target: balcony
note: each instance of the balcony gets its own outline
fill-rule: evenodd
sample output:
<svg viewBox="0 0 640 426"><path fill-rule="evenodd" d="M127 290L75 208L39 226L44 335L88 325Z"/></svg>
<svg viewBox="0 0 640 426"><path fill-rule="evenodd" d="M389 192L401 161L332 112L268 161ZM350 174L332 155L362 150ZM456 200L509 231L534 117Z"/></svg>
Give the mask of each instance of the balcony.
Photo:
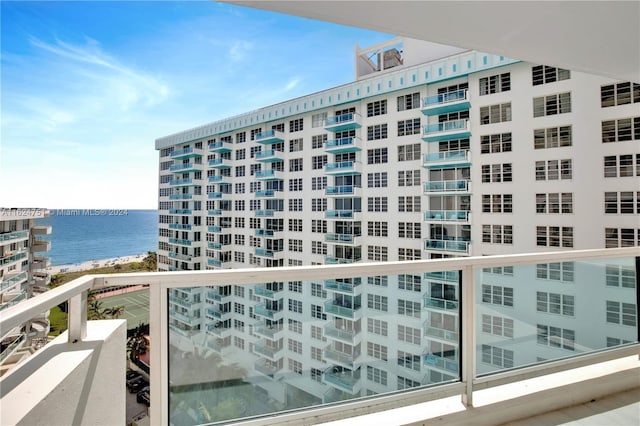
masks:
<svg viewBox="0 0 640 426"><path fill-rule="evenodd" d="M254 345L254 352L271 360L277 361L279 359L283 357L283 350L282 346L273 346L270 340L262 340Z"/></svg>
<svg viewBox="0 0 640 426"><path fill-rule="evenodd" d="M254 364L254 369L262 374L269 377L269 378L273 378L275 374L282 370L282 365L279 363L273 363L268 360L264 359L258 359Z"/></svg>
<svg viewBox="0 0 640 426"><path fill-rule="evenodd" d="M328 117L325 122L324 126L325 130L332 132L340 132L349 130L353 130L357 129L361 127L361 118L360 114L356 113L348 113L340 115Z"/></svg>
<svg viewBox="0 0 640 426"><path fill-rule="evenodd" d="M50 235L52 232L52 226L46 225L36 225L31 228L31 231L33 235Z"/></svg>
<svg viewBox="0 0 640 426"><path fill-rule="evenodd" d="M33 240L31 247L31 251L34 252L45 252L49 251L51 247L51 243L50 241L40 240Z"/></svg>
<svg viewBox="0 0 640 426"><path fill-rule="evenodd" d="M361 391L360 380L360 369L354 371L348 370L344 370L334 367L329 367L324 373L323 377L325 383L335 387L341 391L345 391L351 394L357 394Z"/></svg>
<svg viewBox="0 0 640 426"><path fill-rule="evenodd" d="M171 194L169 197L170 200L189 200L193 198L193 195L188 193L180 193L176 194Z"/></svg>
<svg viewBox="0 0 640 426"><path fill-rule="evenodd" d="M447 193L451 193L462 194L470 193L470 181L462 179L464 180L429 181L424 183L424 194Z"/></svg>
<svg viewBox="0 0 640 426"><path fill-rule="evenodd" d="M278 234L282 233L282 230L262 229L255 229L255 233L254 235L258 237L273 237L277 235Z"/></svg>
<svg viewBox="0 0 640 426"><path fill-rule="evenodd" d="M194 179L190 178L184 178L182 179L173 179L169 181L169 185L179 187L184 186L188 186L192 185Z"/></svg>
<svg viewBox="0 0 640 426"><path fill-rule="evenodd" d="M342 162L334 163L330 163L326 164L325 169L325 174L336 176L351 175L356 175L362 173L362 166L360 162L354 161L344 161Z"/></svg>
<svg viewBox="0 0 640 426"><path fill-rule="evenodd" d="M193 211L190 209L170 209L169 212L170 214L177 215L191 215Z"/></svg>
<svg viewBox="0 0 640 426"><path fill-rule="evenodd" d="M470 217L471 213L467 210L429 210L424 213L424 220L428 222L447 222L466 223L470 223Z"/></svg>
<svg viewBox="0 0 640 426"><path fill-rule="evenodd" d="M340 264L348 264L357 262L361 260L361 258L360 257L356 258L345 258L333 256L326 256L325 259L325 264L331 265Z"/></svg>
<svg viewBox="0 0 640 426"><path fill-rule="evenodd" d="M261 324L254 327L254 334L260 336L265 337L271 340L279 340L285 335L283 326L269 326L265 324Z"/></svg>
<svg viewBox="0 0 640 426"><path fill-rule="evenodd" d="M223 214L223 210L219 209L210 209L212 210L208 210L207 213L208 216L222 216Z"/></svg>
<svg viewBox="0 0 640 426"><path fill-rule="evenodd" d="M51 263L49 258L40 256L36 256L32 258L31 268L32 270L43 269L45 269L49 267ZM23 258L25 257L27 256L23 256Z"/></svg>
<svg viewBox="0 0 640 426"><path fill-rule="evenodd" d="M17 231L5 233L0 234L0 244L3 243L18 242L16 241L27 239L29 236L29 232L28 230L25 230L21 231Z"/></svg>
<svg viewBox="0 0 640 426"><path fill-rule="evenodd" d="M220 184L231 183L231 178L228 176L218 175L214 175L216 176L211 176L208 178L208 182L211 183L216 183Z"/></svg>
<svg viewBox="0 0 640 426"><path fill-rule="evenodd" d="M169 258L189 262L193 261L192 260L192 256L179 253L175 252L169 252L168 255Z"/></svg>
<svg viewBox="0 0 640 426"><path fill-rule="evenodd" d="M188 224L172 223L170 224L169 225L169 229L180 230L190 230L192 229L192 225Z"/></svg>
<svg viewBox="0 0 640 426"><path fill-rule="evenodd" d="M277 257L281 258L284 254L284 253L283 249L273 250L272 249L256 248L254 252L255 256L271 258Z"/></svg>
<svg viewBox="0 0 640 426"><path fill-rule="evenodd" d="M272 198L275 196L275 192L277 191L271 190L259 190L255 192L255 197L258 198Z"/></svg>
<svg viewBox="0 0 640 426"><path fill-rule="evenodd" d="M359 278L353 278L338 280L324 280L324 288L327 290L333 291L350 294L354 294L356 290L361 284L362 280L358 277Z"/></svg>
<svg viewBox="0 0 640 426"><path fill-rule="evenodd" d="M327 210L325 213L325 218L331 220L342 220L346 219L353 220L357 220L355 221L361 220L361 211L357 210Z"/></svg>
<svg viewBox="0 0 640 426"><path fill-rule="evenodd" d="M0 266L3 266L20 261L27 258L28 255L26 251L22 250L24 251L14 252L10 252L6 253L0 257Z"/></svg>
<svg viewBox="0 0 640 426"><path fill-rule="evenodd" d="M273 320L277 320L283 317L283 311L281 306L277 306L264 304L257 304L254 309L256 315L259 315Z"/></svg>
<svg viewBox="0 0 640 426"><path fill-rule="evenodd" d="M344 185L340 186L326 187L325 190L325 195L333 197L344 197L357 196L355 197L361 196L362 192L361 186L359 187L348 185Z"/></svg>
<svg viewBox="0 0 640 426"><path fill-rule="evenodd" d="M207 232L214 233L221 233L223 232L223 228L220 226L213 225L207 227Z"/></svg>
<svg viewBox="0 0 640 426"><path fill-rule="evenodd" d="M347 234L329 233L325 235L325 242L332 244L353 245L361 245L361 235Z"/></svg>
<svg viewBox="0 0 640 426"><path fill-rule="evenodd" d="M258 217L270 217L268 218L277 217L282 217L284 216L284 212L280 210L270 209L258 209L260 210L255 210L255 216Z"/></svg>
<svg viewBox="0 0 640 426"><path fill-rule="evenodd" d="M296 275L319 282L339 276L417 275L453 281L456 273L461 281L459 336L451 349L416 351L423 370L445 373L451 380L425 387L417 386L406 391L398 391L394 379L387 389L376 385L377 397L350 401L348 405L315 406L295 412L295 423L325 422L350 416L389 410L387 414L410 413L417 422L442 421L491 424L512 421L623 392L634 396L632 424L637 418L638 375L640 370L637 315L635 325L608 323L604 303L618 293L620 303L635 303L639 286L613 288L617 270L636 274L637 247L618 249L589 250L412 261L295 268ZM224 397L234 385L204 377L208 370L198 363L206 348L221 354L223 371L236 362L250 375L256 359L248 350L232 346L233 338L206 341L206 330L182 330L168 323L167 304L172 292L214 285L252 286L258 275L262 281L291 281L292 268L256 268L220 272L194 272L88 275L1 311L0 329L11 330L64 301L70 301L69 331L49 343L2 378L2 424L34 424L44 417L47 424L73 424L75 418L82 424L125 424L125 396L124 385L126 329L124 320L88 321L83 307L89 290L108 286L135 285L150 281L150 318L153 347L170 349L151 351L151 383L151 424L167 424L183 411L167 401L174 386L184 386L182 370L213 386L198 388L204 398ZM563 286L563 292L575 292L576 310L565 322L560 314L536 311L537 301L526 296L531 289L558 288L540 281L540 265L553 265L571 262L578 285ZM495 304L493 298L485 299L484 269L514 267L513 277L502 275L500 282L490 280L492 285L513 285L517 309ZM509 316L516 325L514 338L489 336L483 331L482 314ZM336 369L323 377L330 390L319 390L316 396L326 402L342 401L356 396L340 389L348 385ZM345 352L335 341L322 352L328 362L347 368L369 362L369 356ZM247 413L266 416L260 420L280 424L292 418L279 416L290 407L285 400L273 406L261 405L266 411ZM556 337L538 331L551 320L577 333ZM256 346L259 356L278 355L279 347L260 340ZM187 337L197 348L183 357L173 344ZM348 420L359 424L372 424L373 420L362 417ZM172 363L170 350L178 353L178 366ZM607 336L621 339L608 348ZM52 400L61 410L50 410ZM290 383L287 375L282 376L283 385ZM377 368L383 364L375 360L370 364ZM390 333L386 344L395 345ZM621 424L610 419L602 424ZM332 333L325 324L325 334ZM505 356L511 350L516 356Z"/></svg>
<svg viewBox="0 0 640 426"><path fill-rule="evenodd" d="M217 291L208 291L206 294L207 303L221 303L227 300L231 297L231 294L225 293L227 294L220 293Z"/></svg>
<svg viewBox="0 0 640 426"><path fill-rule="evenodd" d="M342 317L352 319L360 314L361 307L360 303L345 303L339 300L333 299L332 300L326 301L324 305L324 309L326 313L331 314Z"/></svg>
<svg viewBox="0 0 640 426"><path fill-rule="evenodd" d="M325 145L325 151L332 154L336 154L353 152L357 152L362 150L362 142L361 138L355 137L346 137L332 140L328 140Z"/></svg>
<svg viewBox="0 0 640 426"><path fill-rule="evenodd" d="M231 310L226 308L222 308L222 305L218 305L218 307L212 308L208 308L206 311L206 319L217 321L215 320L224 321L229 319L233 316Z"/></svg>
<svg viewBox="0 0 640 426"><path fill-rule="evenodd" d="M211 199L219 200L230 197L230 194L222 192L212 192L208 193L208 198Z"/></svg>
<svg viewBox="0 0 640 426"><path fill-rule="evenodd" d="M222 325L222 322L214 322L216 323L206 324L206 334L223 339L227 337L232 336L234 331L231 327L229 327Z"/></svg>
<svg viewBox="0 0 640 426"><path fill-rule="evenodd" d="M360 330L341 328L336 327L333 323L327 323L324 327L324 335L332 339L341 341L346 343L352 345L356 343L356 339L360 334Z"/></svg>
<svg viewBox="0 0 640 426"><path fill-rule="evenodd" d="M269 169L271 170L264 170L256 171L255 175L256 179L263 181L267 181L284 180L284 172L275 170L273 169Z"/></svg>
<svg viewBox="0 0 640 426"><path fill-rule="evenodd" d="M183 159L197 157L201 157L202 155L194 150L194 148L185 148L178 150L174 150L171 154L170 158L175 159Z"/></svg>
<svg viewBox="0 0 640 426"><path fill-rule="evenodd" d="M190 162L186 163L175 164L170 166L170 170L171 172L182 173L186 173L200 170L199 166L201 166L201 164L197 164Z"/></svg>
<svg viewBox="0 0 640 426"><path fill-rule="evenodd" d="M431 116L467 110L470 108L470 103L468 97L468 90L457 90L449 92L427 97L423 99L421 111L424 115Z"/></svg>
<svg viewBox="0 0 640 426"><path fill-rule="evenodd" d="M192 242L192 241L187 239L169 238L169 243L172 244L180 245L185 246L191 246Z"/></svg>
<svg viewBox="0 0 640 426"><path fill-rule="evenodd" d="M208 145L208 150L211 152L218 153L222 153L229 152L233 150L233 145L231 142L221 141L217 141L219 142L215 142Z"/></svg>
<svg viewBox="0 0 640 426"><path fill-rule="evenodd" d="M255 160L262 163L279 162L284 161L284 153L280 151L276 151L271 149L266 151L257 152L255 156Z"/></svg>
<svg viewBox="0 0 640 426"><path fill-rule="evenodd" d="M275 289L271 288L268 288L266 284L260 284L255 286L254 291L256 295L264 297L271 299L276 299L283 296L282 295L283 288L279 288Z"/></svg>
<svg viewBox="0 0 640 426"><path fill-rule="evenodd" d="M468 138L471 134L469 120L465 119L460 120L456 120L439 123L430 124L423 127L422 139L427 142L435 142L456 139Z"/></svg>
<svg viewBox="0 0 640 426"><path fill-rule="evenodd" d="M449 151L428 153L424 155L424 159L423 166L427 168L433 168L435 169L440 168L461 167L467 167L471 165L470 154L470 150L460 150L458 151Z"/></svg>
<svg viewBox="0 0 640 426"><path fill-rule="evenodd" d="M458 253L465 254L470 254L471 241L466 239L456 239L452 238L447 240L433 239L426 239L424 250L441 251Z"/></svg>
<svg viewBox="0 0 640 426"><path fill-rule="evenodd" d="M255 136L255 142L262 144L274 144L279 143L284 141L284 133L280 131L274 130L268 130L263 132L257 133Z"/></svg>
<svg viewBox="0 0 640 426"><path fill-rule="evenodd" d="M209 161L209 167L220 170L221 169L227 169L231 168L232 164L232 160L229 159L217 158Z"/></svg>

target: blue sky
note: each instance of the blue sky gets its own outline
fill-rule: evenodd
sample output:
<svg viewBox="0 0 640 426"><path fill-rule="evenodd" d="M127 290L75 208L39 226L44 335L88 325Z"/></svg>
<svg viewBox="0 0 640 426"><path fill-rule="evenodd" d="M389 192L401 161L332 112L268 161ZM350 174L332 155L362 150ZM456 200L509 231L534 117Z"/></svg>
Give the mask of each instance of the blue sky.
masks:
<svg viewBox="0 0 640 426"><path fill-rule="evenodd" d="M353 51L355 43L363 47L390 39L390 35L208 1L162 2L13 2L2 0L1 5L1 72L0 207L95 208L157 208L158 155L153 146L156 138L254 109L342 84L353 80Z"/></svg>

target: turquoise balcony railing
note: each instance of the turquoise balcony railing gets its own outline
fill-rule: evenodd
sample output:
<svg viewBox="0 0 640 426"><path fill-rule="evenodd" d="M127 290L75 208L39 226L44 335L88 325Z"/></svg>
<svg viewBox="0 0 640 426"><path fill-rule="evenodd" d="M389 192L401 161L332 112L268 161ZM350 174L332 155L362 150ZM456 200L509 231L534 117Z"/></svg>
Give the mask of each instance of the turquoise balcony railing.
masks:
<svg viewBox="0 0 640 426"><path fill-rule="evenodd" d="M330 117L325 120L324 128L329 131L335 132L356 129L361 127L361 116L356 113L348 113Z"/></svg>
<svg viewBox="0 0 640 426"><path fill-rule="evenodd" d="M329 196L344 196L359 195L361 189L362 188L348 185L339 186L329 187L325 188L325 194Z"/></svg>
<svg viewBox="0 0 640 426"><path fill-rule="evenodd" d="M188 262L191 262L192 260L192 256L174 252L169 252L168 256L173 259L176 259Z"/></svg>
<svg viewBox="0 0 640 426"><path fill-rule="evenodd" d="M332 140L328 140L325 145L325 151L334 154L350 152L356 152L362 150L362 143L360 138L354 137L346 137Z"/></svg>
<svg viewBox="0 0 640 426"><path fill-rule="evenodd" d="M173 159L180 158L188 157L193 156L190 154L194 154L194 149L192 148L183 148L185 149L176 150L171 153L171 158L175 158Z"/></svg>
<svg viewBox="0 0 640 426"><path fill-rule="evenodd" d="M360 210L327 210L325 213L325 218L330 219L354 219L359 212L360 214Z"/></svg>
<svg viewBox="0 0 640 426"><path fill-rule="evenodd" d="M219 216L223 215L223 210L219 209L210 209L212 210L208 210L207 213L210 216Z"/></svg>
<svg viewBox="0 0 640 426"><path fill-rule="evenodd" d="M427 210L424 215L424 221L447 221L464 222L468 222L470 213L468 210Z"/></svg>
<svg viewBox="0 0 640 426"><path fill-rule="evenodd" d="M358 386L360 382L360 370L352 371L348 370L344 371L334 371L334 368L328 368L324 373L324 379L325 383L336 386L340 389L353 394L359 390L360 386Z"/></svg>
<svg viewBox="0 0 640 426"><path fill-rule="evenodd" d="M360 330L348 329L340 328L336 327L333 323L327 323L324 327L324 332L325 336L348 343L348 344L352 344L356 341L356 337L360 335Z"/></svg>
<svg viewBox="0 0 640 426"><path fill-rule="evenodd" d="M470 103L468 97L468 90L457 90L450 92L429 96L423 99L422 108L423 114L430 116L466 110L470 109Z"/></svg>
<svg viewBox="0 0 640 426"><path fill-rule="evenodd" d="M169 238L169 243L171 244L175 244L182 245L191 246L192 242L192 241L187 239Z"/></svg>
<svg viewBox="0 0 640 426"><path fill-rule="evenodd" d="M274 162L283 161L284 155L281 151L277 151L270 149L271 150L266 150L256 153L255 157L256 161L261 162Z"/></svg>
<svg viewBox="0 0 640 426"><path fill-rule="evenodd" d="M361 174L361 163L354 161L343 161L336 163L330 163L326 164L325 169L325 174L338 175L344 175Z"/></svg>
<svg viewBox="0 0 640 426"><path fill-rule="evenodd" d="M357 359L361 356L359 352L351 353L346 353L341 351L336 348L333 345L333 344L326 347L324 351L324 357L329 361L331 361L339 365L348 367L349 368L353 368Z"/></svg>
<svg viewBox="0 0 640 426"><path fill-rule="evenodd" d="M233 147L233 144L229 142L219 141L215 142L208 145L208 150L212 152L228 152L232 151Z"/></svg>
<svg viewBox="0 0 640 426"><path fill-rule="evenodd" d="M275 195L275 191L273 190L258 190L260 191L256 191L255 196L258 198L263 198L274 197Z"/></svg>
<svg viewBox="0 0 640 426"><path fill-rule="evenodd" d="M0 283L0 291L4 291L4 290L17 284L26 281L28 277L28 273L25 271L23 271L16 274L17 275L12 275L8 274Z"/></svg>
<svg viewBox="0 0 640 426"><path fill-rule="evenodd" d="M325 312L336 315L349 318L354 318L361 308L361 305L358 303L354 303L348 304L335 300L330 300L324 303Z"/></svg>
<svg viewBox="0 0 640 426"><path fill-rule="evenodd" d="M170 214L185 215L191 215L193 211L190 209L170 209L169 212Z"/></svg>
<svg viewBox="0 0 640 426"><path fill-rule="evenodd" d="M169 228L171 229L180 230L191 230L193 225L187 224L171 223L173 224L169 224Z"/></svg>
<svg viewBox="0 0 640 426"><path fill-rule="evenodd" d="M13 253L0 258L0 266L2 266L27 258L28 255L26 251L20 251L22 252Z"/></svg>
<svg viewBox="0 0 640 426"><path fill-rule="evenodd" d="M470 189L468 180L448 180L446 181L430 181L424 183L424 193L445 192L469 192Z"/></svg>
<svg viewBox="0 0 640 426"><path fill-rule="evenodd" d="M434 142L453 139L468 138L471 134L468 119L462 119L460 120L456 120L430 124L423 127L422 139L428 142Z"/></svg>
<svg viewBox="0 0 640 426"><path fill-rule="evenodd" d="M433 239L429 239L425 241L425 250L437 250L459 252L468 253L471 241L463 239L455 239L445 240Z"/></svg>
<svg viewBox="0 0 640 426"><path fill-rule="evenodd" d="M283 180L283 172L272 169L268 169L270 170L264 170L256 171L255 175L256 179L267 180Z"/></svg>
<svg viewBox="0 0 640 426"><path fill-rule="evenodd" d="M353 293L356 289L362 282L361 278L352 278L354 279L338 280L324 280L324 289L335 291L347 293Z"/></svg>
<svg viewBox="0 0 640 426"><path fill-rule="evenodd" d="M177 164L171 165L170 167L170 171L174 172L183 171L187 171L195 168L195 164L190 162L189 163Z"/></svg>
<svg viewBox="0 0 640 426"><path fill-rule="evenodd" d="M4 242L21 239L28 238L29 234L30 233L26 230L22 230L24 231L17 231L0 234L0 242Z"/></svg>
<svg viewBox="0 0 640 426"><path fill-rule="evenodd" d="M274 130L269 130L255 134L255 142L263 144L272 144L279 143L284 141L284 135L282 132Z"/></svg>
<svg viewBox="0 0 640 426"><path fill-rule="evenodd" d="M193 179L191 178L186 178L182 179L174 179L169 181L169 184L172 186L185 186L189 185L193 183Z"/></svg>

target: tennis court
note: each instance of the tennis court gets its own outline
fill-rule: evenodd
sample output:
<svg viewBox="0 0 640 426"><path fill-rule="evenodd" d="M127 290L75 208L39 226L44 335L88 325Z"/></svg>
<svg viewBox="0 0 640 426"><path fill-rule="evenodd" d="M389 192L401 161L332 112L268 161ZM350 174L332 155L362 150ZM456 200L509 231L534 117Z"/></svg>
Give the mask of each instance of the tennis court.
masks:
<svg viewBox="0 0 640 426"><path fill-rule="evenodd" d="M123 315L119 318L127 320L127 328L130 329L135 327L142 323L149 323L149 289L145 289L122 294L100 298L100 301L103 302L103 307L111 307L121 305L125 307Z"/></svg>

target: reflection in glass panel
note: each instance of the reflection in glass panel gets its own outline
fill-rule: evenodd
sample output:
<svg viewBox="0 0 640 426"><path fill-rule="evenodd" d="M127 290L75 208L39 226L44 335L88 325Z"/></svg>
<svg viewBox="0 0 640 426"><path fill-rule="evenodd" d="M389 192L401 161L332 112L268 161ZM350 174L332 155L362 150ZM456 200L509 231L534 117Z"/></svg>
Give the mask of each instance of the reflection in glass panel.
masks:
<svg viewBox="0 0 640 426"><path fill-rule="evenodd" d="M564 262L545 263L499 268L486 268L476 273L477 308L476 331L477 343L477 373L481 375L497 371L571 356L582 353L637 341L636 270L633 258L596 261Z"/></svg>
<svg viewBox="0 0 640 426"><path fill-rule="evenodd" d="M460 365L459 271L444 271L428 273L306 281L294 286L279 282L242 286L199 287L169 290L170 416L174 424L192 425L258 415L358 398L459 379ZM505 330L514 325L501 324Z"/></svg>

